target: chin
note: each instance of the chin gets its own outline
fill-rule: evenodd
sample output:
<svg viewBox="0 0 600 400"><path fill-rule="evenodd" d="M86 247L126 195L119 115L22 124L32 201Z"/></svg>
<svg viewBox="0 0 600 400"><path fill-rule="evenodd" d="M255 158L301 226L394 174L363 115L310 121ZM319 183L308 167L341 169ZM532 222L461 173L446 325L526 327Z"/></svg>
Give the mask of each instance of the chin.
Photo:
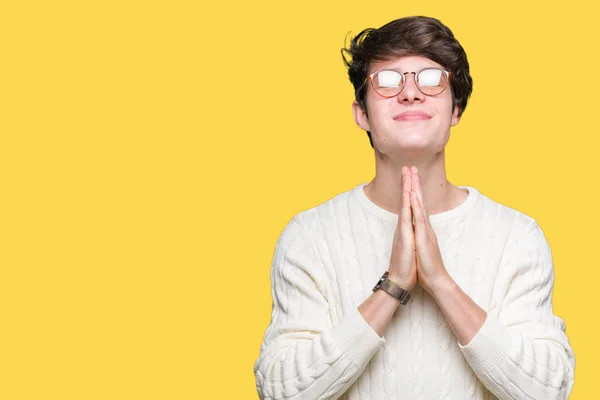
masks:
<svg viewBox="0 0 600 400"><path fill-rule="evenodd" d="M440 146L430 132L425 132L417 130L413 131L408 131L398 132L382 137L377 137L373 136L374 145L379 149L381 153L390 155L392 154L396 154L400 155L411 150L418 152L429 149L431 150L436 149Z"/></svg>
<svg viewBox="0 0 600 400"><path fill-rule="evenodd" d="M392 142L398 143L398 145L403 146L424 147L432 144L433 140L436 137L430 132L419 130L408 130L406 131L398 132L389 140Z"/></svg>

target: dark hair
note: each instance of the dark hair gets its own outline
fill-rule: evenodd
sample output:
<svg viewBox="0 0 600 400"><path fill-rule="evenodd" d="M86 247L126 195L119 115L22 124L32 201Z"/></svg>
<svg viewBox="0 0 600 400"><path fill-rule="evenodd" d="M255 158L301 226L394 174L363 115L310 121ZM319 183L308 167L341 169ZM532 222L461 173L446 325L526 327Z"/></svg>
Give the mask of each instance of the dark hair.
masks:
<svg viewBox="0 0 600 400"><path fill-rule="evenodd" d="M412 16L394 20L377 29L373 28L366 28L352 39L348 47L341 50L343 60L348 70L349 78L354 87L356 100L366 113L366 99L367 87L365 83L372 61L385 61L408 55L418 55L426 57L439 64L451 72L450 85L452 96L452 110L457 103L459 107L458 116L460 117L466 108L469 96L471 95L473 83L469 71L469 65L465 51L453 34L451 30L437 19L423 16ZM370 132L367 132L372 148L373 145ZM350 56L351 60L347 59L346 54Z"/></svg>

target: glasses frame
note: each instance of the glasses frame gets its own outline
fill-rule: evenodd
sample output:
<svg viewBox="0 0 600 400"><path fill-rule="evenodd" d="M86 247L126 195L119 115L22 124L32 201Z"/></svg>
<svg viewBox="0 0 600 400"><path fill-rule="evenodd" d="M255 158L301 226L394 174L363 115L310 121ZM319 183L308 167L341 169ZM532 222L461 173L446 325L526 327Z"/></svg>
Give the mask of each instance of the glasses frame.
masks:
<svg viewBox="0 0 600 400"><path fill-rule="evenodd" d="M416 72L403 72L396 68L388 68L382 69L371 74L367 77L366 81L370 81L371 85L376 93L380 96L386 98L391 98L396 96L400 94L404 88L407 80L405 77L406 74L414 74L415 85L419 91L425 95L430 97L437 96L441 94L446 90L449 85L450 79L452 73L443 69L435 67L426 67ZM443 90L438 93L434 95L428 94L423 92L420 88L417 82L417 76L423 71L432 69L439 70L446 74L447 83ZM379 93L375 87L373 80L375 75L383 71L392 71L397 72L401 75L402 79L402 84L397 94L391 95L386 96Z"/></svg>

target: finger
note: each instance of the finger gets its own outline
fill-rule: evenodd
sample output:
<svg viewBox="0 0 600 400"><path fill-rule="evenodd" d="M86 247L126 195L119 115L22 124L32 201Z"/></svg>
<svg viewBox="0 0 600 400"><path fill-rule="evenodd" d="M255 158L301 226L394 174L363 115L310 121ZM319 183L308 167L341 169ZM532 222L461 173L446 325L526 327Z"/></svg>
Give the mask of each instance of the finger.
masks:
<svg viewBox="0 0 600 400"><path fill-rule="evenodd" d="M426 227L425 216L422 209L421 205L416 192L413 190L411 197L411 205L412 211L414 216L415 224L414 230L416 238L425 239L425 231Z"/></svg>
<svg viewBox="0 0 600 400"><path fill-rule="evenodd" d="M402 208L400 216L401 220L400 227L402 238L403 243L407 243L408 244L412 243L412 240L414 233L412 222L412 216L410 196L410 192L404 189L403 194Z"/></svg>
<svg viewBox="0 0 600 400"><path fill-rule="evenodd" d="M401 183L403 194L402 193L401 209L404 205L404 191L406 190L407 182L407 174L404 167L402 167L402 185Z"/></svg>
<svg viewBox="0 0 600 400"><path fill-rule="evenodd" d="M421 205L425 214L428 215L426 206L422 190L421 179L420 175L416 166L413 166L411 171L412 181L413 190L417 193L418 198Z"/></svg>
<svg viewBox="0 0 600 400"><path fill-rule="evenodd" d="M414 165L411 170L411 177L413 181L413 189L417 194L419 200L419 204L422 211L425 216L425 222L427 226L430 226L429 213L428 208L424 196L421 183L422 183L420 175L417 169Z"/></svg>
<svg viewBox="0 0 600 400"><path fill-rule="evenodd" d="M403 182L402 183L402 190L408 190L409 194L412 189L411 175L409 167L403 166L402 169Z"/></svg>
<svg viewBox="0 0 600 400"><path fill-rule="evenodd" d="M406 201L408 207L410 211L410 193L412 185L411 186L411 181L410 170L407 168L402 167L404 172L402 175L403 182L402 183L402 188L403 192L402 197L402 203L401 207ZM408 191L408 195L405 202L404 198L404 191Z"/></svg>
<svg viewBox="0 0 600 400"><path fill-rule="evenodd" d="M409 212L408 220L410 220L413 233L414 231L414 215L411 209L410 194L412 191L411 186L412 188L411 180L412 182L411 173L409 168L405 166L402 167L403 175L403 199L406 198L406 202L404 199L402 204L406 203L408 206L408 214Z"/></svg>

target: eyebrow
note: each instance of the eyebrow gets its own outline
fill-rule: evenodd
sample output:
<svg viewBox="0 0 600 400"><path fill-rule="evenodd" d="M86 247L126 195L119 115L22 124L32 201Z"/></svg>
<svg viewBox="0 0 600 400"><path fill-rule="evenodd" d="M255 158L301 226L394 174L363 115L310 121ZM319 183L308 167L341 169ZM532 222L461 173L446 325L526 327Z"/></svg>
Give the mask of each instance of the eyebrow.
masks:
<svg viewBox="0 0 600 400"><path fill-rule="evenodd" d="M425 66L412 71L403 71L398 67L389 67L378 69L373 70L368 73L368 75L370 75L376 72L378 72L386 70L391 70L399 72L403 74L410 73L416 73L421 71L425 69L432 68L438 69L446 71L445 68L436 66Z"/></svg>

